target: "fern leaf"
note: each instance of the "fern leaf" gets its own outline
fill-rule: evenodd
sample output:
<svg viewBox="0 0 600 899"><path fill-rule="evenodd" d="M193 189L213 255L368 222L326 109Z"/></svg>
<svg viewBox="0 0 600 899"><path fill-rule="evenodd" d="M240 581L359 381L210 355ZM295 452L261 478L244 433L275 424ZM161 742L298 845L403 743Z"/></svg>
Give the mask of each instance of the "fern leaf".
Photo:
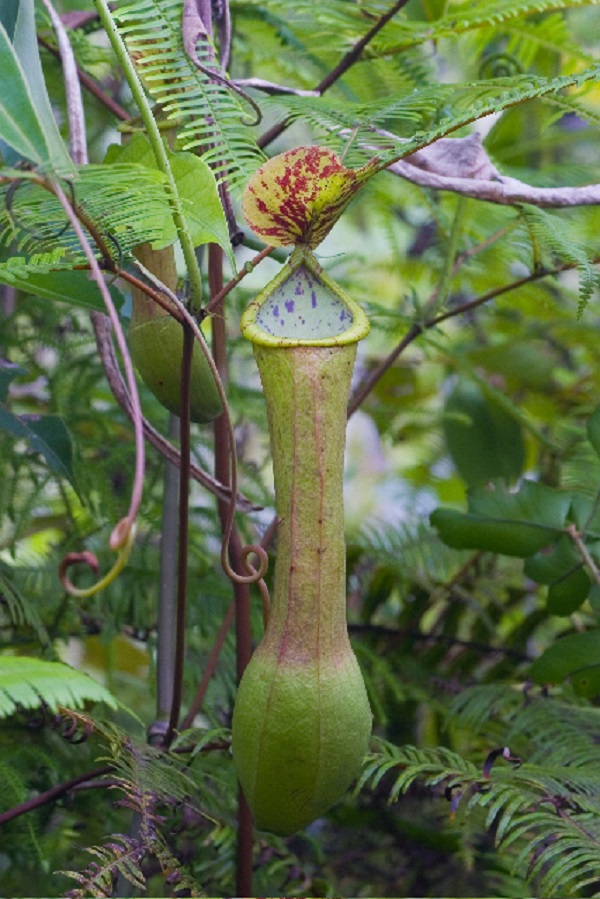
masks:
<svg viewBox="0 0 600 899"><path fill-rule="evenodd" d="M111 693L87 675L77 671L62 663L22 657L0 656L0 718L10 715L19 707L28 709L37 707L44 703L54 712L59 706L64 706L77 708L87 701L103 702L112 708L117 708L117 702Z"/></svg>
<svg viewBox="0 0 600 899"><path fill-rule="evenodd" d="M576 264L579 277L579 297L578 316L581 316L595 289L600 288L600 274L583 246L570 238L563 218L534 207L524 207L523 216L533 235L558 258Z"/></svg>
<svg viewBox="0 0 600 899"><path fill-rule="evenodd" d="M197 68L184 50L181 33L182 0L135 0L122 4L115 16L121 33L138 68L148 91L164 110L169 118L178 120L182 125L178 138L182 149L201 149L203 159L210 164L216 174L227 179L232 187L244 182L264 159L244 121L246 115L237 98L222 82L211 78L210 71L220 74L214 61L214 50L211 44L202 41L197 48L198 57L205 71Z"/></svg>
<svg viewBox="0 0 600 899"><path fill-rule="evenodd" d="M382 169L394 162L482 117L534 99L555 95L564 90L600 80L600 64L594 64L578 74L550 79L528 75L524 75L463 84L447 84L412 91L389 102L379 100L368 104L346 103L341 105L322 98L292 96L268 101L268 106L284 108L287 121L304 120L311 125L318 139L343 154L347 164L356 166L377 155ZM392 134L386 129L394 122L411 124L410 138Z"/></svg>
<svg viewBox="0 0 600 899"><path fill-rule="evenodd" d="M456 35L479 29L488 29L494 26L506 26L515 20L522 21L527 17L549 12L598 4L598 0L494 0L480 0L474 3L466 2L451 6L451 11L432 22L421 22L401 19L391 24L376 43L377 51L383 54L398 53L410 47L445 38L454 38Z"/></svg>

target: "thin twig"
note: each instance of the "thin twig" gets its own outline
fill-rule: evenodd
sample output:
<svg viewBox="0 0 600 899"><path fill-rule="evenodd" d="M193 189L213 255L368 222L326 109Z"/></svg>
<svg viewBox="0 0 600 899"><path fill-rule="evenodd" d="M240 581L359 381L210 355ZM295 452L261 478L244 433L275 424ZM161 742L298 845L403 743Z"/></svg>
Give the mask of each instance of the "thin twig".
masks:
<svg viewBox="0 0 600 899"><path fill-rule="evenodd" d="M22 815L51 802L70 792L73 788L89 781L94 781L113 770L113 766L105 765L76 776L67 781L57 784L51 788L36 795L22 803L0 814L0 826L9 822Z"/></svg>
<svg viewBox="0 0 600 899"><path fill-rule="evenodd" d="M581 557L597 585L600 586L600 571L594 560L590 554L575 524L572 524L567 527L567 532L569 536L573 541Z"/></svg>
<svg viewBox="0 0 600 899"><path fill-rule="evenodd" d="M206 315L214 312L221 304L224 297L230 293L246 276L253 271L254 267L273 252L275 247L267 246L262 250L251 260L245 264L236 277L230 280L216 295L212 297L208 304L205 306L203 311Z"/></svg>
<svg viewBox="0 0 600 899"><path fill-rule="evenodd" d="M319 83L314 90L315 95L320 95L324 93L352 67L358 60L366 47L386 24L407 4L408 0L397 0L389 10L381 16L368 32L345 54L340 61ZM282 134L288 127L289 122L285 121L274 126L262 135L257 142L262 149Z"/></svg>
<svg viewBox="0 0 600 899"><path fill-rule="evenodd" d="M501 287L493 289L477 298L438 315L422 323L413 323L406 334L399 343L367 376L362 382L352 396L348 406L348 416L352 415L360 406L379 380L408 346L425 331L432 328L445 321L470 311L499 296L546 277L577 267L577 262L566 262L552 269L546 269L534 272L529 275ZM600 264L600 257L592 260L592 264Z"/></svg>

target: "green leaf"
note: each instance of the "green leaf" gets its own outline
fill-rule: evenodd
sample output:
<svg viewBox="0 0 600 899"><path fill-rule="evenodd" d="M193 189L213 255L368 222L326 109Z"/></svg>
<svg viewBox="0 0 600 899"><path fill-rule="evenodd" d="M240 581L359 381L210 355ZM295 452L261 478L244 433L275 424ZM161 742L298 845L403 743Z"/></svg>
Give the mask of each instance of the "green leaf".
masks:
<svg viewBox="0 0 600 899"><path fill-rule="evenodd" d="M573 634L560 638L537 659L532 664L529 670L529 675L536 683L547 684L557 684L572 676L595 666L600 666L600 630L596 629L581 633Z"/></svg>
<svg viewBox="0 0 600 899"><path fill-rule="evenodd" d="M60 270L56 271L32 271L27 269L25 261L20 259L17 266L13 260L0 265L0 282L24 291L32 295L85 308L105 312L106 308L98 286L85 271ZM110 285L109 290L116 308L120 309L124 302L124 297L114 285Z"/></svg>
<svg viewBox="0 0 600 899"><path fill-rule="evenodd" d="M61 174L74 174L75 170L67 148L58 128L44 78L38 46L35 18L34 0L19 0L19 9L13 37L13 45L25 77L36 117L40 125L46 149L45 156L54 170Z"/></svg>
<svg viewBox="0 0 600 899"><path fill-rule="evenodd" d="M550 552L541 552L526 560L524 567L524 574L541 584L548 584L549 588L547 600L548 610L551 614L568 615L578 609L587 597L590 589L590 579L584 567L580 556L570 538L562 535Z"/></svg>
<svg viewBox="0 0 600 899"><path fill-rule="evenodd" d="M195 247L209 242L218 244L228 256L230 263L234 263L229 233L219 196L216 179L208 165L200 158L189 152L172 152L167 147L167 154L188 227ZM147 138L142 133L136 133L124 146L111 145L108 149L104 162L109 165L116 163L133 163L150 169L157 170L154 154ZM163 215L161 219L163 231L162 236L151 243L155 250L173 244L177 236L175 225L171 216Z"/></svg>
<svg viewBox="0 0 600 899"><path fill-rule="evenodd" d="M449 452L461 476L470 485L500 478L513 482L522 474L525 461L525 449L521 427L518 422L496 403L485 395L478 385L464 378L460 378L446 403L443 426Z"/></svg>
<svg viewBox="0 0 600 899"><path fill-rule="evenodd" d="M570 572L550 585L547 598L547 606L549 613L561 616L568 616L578 609L587 597L590 589L590 580L584 568L581 567Z"/></svg>
<svg viewBox="0 0 600 899"><path fill-rule="evenodd" d="M469 492L468 501L469 513L464 513L448 509L436 509L431 516L431 523L439 531L441 539L451 547L461 549L480 549L525 558L554 543L562 533L571 502L571 495L531 481L525 481L518 493L505 493L500 489L476 488Z"/></svg>
<svg viewBox="0 0 600 899"><path fill-rule="evenodd" d="M47 161L48 153L45 137L30 94L27 81L14 48L4 27L0 23L0 70L1 80L0 103L0 137L23 157L40 164Z"/></svg>
<svg viewBox="0 0 600 899"><path fill-rule="evenodd" d="M112 708L117 708L117 702L110 692L87 675L59 662L50 662L28 657L0 656L0 718L10 715L18 708L36 708L44 702L52 711L56 711L60 705L79 709L86 701L103 702Z"/></svg>
<svg viewBox="0 0 600 899"><path fill-rule="evenodd" d="M37 418L26 416L17 416L4 408L0 408L0 429L19 438L27 440L33 452L39 452L44 458L50 469L55 473L65 478L76 488L73 466L73 446L71 437L62 418L56 415L50 415Z"/></svg>

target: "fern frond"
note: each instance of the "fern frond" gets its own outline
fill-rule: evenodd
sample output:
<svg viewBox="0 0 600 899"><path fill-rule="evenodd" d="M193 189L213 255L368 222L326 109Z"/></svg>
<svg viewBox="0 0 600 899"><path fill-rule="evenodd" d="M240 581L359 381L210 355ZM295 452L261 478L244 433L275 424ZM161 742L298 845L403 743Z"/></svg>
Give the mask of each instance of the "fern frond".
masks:
<svg viewBox="0 0 600 899"><path fill-rule="evenodd" d="M121 253L127 253L144 241L156 241L165 239L165 222L171 223L172 219L164 184L164 178L159 171L132 164L114 164L110 166L92 165L81 167L72 185L74 203L95 226L105 240L111 252L117 257ZM0 246L12 247L13 251L39 254L31 262L34 271L42 272L54 268L67 268L86 261L72 228L65 229L65 214L56 197L40 186L23 183L9 196L10 187L6 185L0 189ZM17 267L22 264L17 256L6 264ZM174 224L171 229L173 242L176 234Z"/></svg>
<svg viewBox="0 0 600 899"><path fill-rule="evenodd" d="M91 896L102 899L113 894L114 880L119 873L130 884L138 889L145 889L146 881L141 869L141 862L145 854L144 848L138 840L123 834L116 834L102 847L89 847L87 851L100 860L96 862L92 862L84 872L60 871L58 873L76 880L80 886L67 892L68 899L86 899Z"/></svg>
<svg viewBox="0 0 600 899"><path fill-rule="evenodd" d="M490 771L486 766L479 770L470 762L446 748L420 749L413 746L395 747L382 742L380 751L367 760L358 788L381 786L383 777L393 771L395 778L389 791L389 801L394 802L418 780L439 794L441 790L451 801L452 813L466 820L484 815L482 827L493 830L499 853L506 853L518 846L515 868L524 862L529 862L528 879L540 877L541 896L572 895L588 884L596 881L600 851L600 776L583 769L573 770L570 765L553 767L528 763L513 769L499 763Z"/></svg>
<svg viewBox="0 0 600 899"><path fill-rule="evenodd" d="M382 168L482 117L534 99L557 94L565 89L580 87L586 83L600 80L600 64L595 64L578 74L550 79L528 75L524 75L463 84L445 84L413 91L390 102L377 101L367 104L336 104L328 99L294 96L269 100L268 106L284 108L287 121L302 120L310 124L319 140L331 146L353 166L361 165L374 156L378 156ZM418 124L416 132L412 127L408 139L388 132L390 123Z"/></svg>
<svg viewBox="0 0 600 899"><path fill-rule="evenodd" d="M6 656L0 656L0 717L11 715L18 707L27 708L35 708L44 703L53 711L60 706L79 708L85 701L103 702L113 709L118 705L111 693L87 675L73 669L62 663L45 661L33 658Z"/></svg>
<svg viewBox="0 0 600 899"><path fill-rule="evenodd" d="M263 158L245 122L247 110L243 109L236 95L220 81L213 79L207 72L213 71L222 78L214 59L214 48L208 42L199 42L197 49L198 57L205 71L199 70L185 52L181 34L182 0L133 0L121 4L115 16L119 29L136 64L147 89L171 119L178 120L182 125L177 139L183 149L199 149L217 176L226 177L233 187L245 182Z"/></svg>
<svg viewBox="0 0 600 899"><path fill-rule="evenodd" d="M579 297L578 316L581 316L595 289L600 288L600 273L593 263L584 247L570 238L564 219L559 216L532 206L524 206L523 211L523 217L534 239L538 240L542 247L551 252L556 258L576 264L579 277Z"/></svg>
<svg viewBox="0 0 600 899"><path fill-rule="evenodd" d="M379 52L383 54L397 53L414 46L433 40L448 38L471 31L498 26L506 27L516 20L521 22L527 17L560 10L596 5L599 0L491 0L479 0L479 2L453 5L449 12L433 21L421 22L402 18L392 22L378 39L376 46Z"/></svg>

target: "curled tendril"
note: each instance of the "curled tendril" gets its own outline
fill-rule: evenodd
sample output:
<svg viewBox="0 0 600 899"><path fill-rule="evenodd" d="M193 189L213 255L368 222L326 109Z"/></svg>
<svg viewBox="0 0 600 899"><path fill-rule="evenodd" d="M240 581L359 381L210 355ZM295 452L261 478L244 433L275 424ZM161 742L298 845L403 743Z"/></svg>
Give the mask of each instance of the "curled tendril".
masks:
<svg viewBox="0 0 600 899"><path fill-rule="evenodd" d="M507 53L496 53L489 55L482 59L478 73L480 78L494 78L509 77L523 73L524 69L520 61L514 55Z"/></svg>
<svg viewBox="0 0 600 899"><path fill-rule="evenodd" d="M119 553L117 559L109 572L93 585L87 588L79 588L74 585L67 575L68 569L76 564L85 564L96 575L99 569L99 564L96 556L92 553L87 551L67 554L62 560L59 566L59 578L62 586L70 595L80 598L87 598L93 596L114 581L126 564L132 549L135 538L136 527L127 519L122 519L113 531L110 542L111 547ZM114 539L116 534L119 542Z"/></svg>
<svg viewBox="0 0 600 899"><path fill-rule="evenodd" d="M29 182L24 179L17 179L11 183L7 191L5 199L6 210L11 221L14 227L30 235L40 242L50 238L55 240L61 237L70 227L71 223L68 219L62 227L48 234L43 234L42 232L23 223L16 213L14 207L15 196L20 187ZM64 179L70 192L71 206L75 207L75 188L71 181Z"/></svg>
<svg viewBox="0 0 600 899"><path fill-rule="evenodd" d="M246 583L257 583L260 591L262 603L263 621L265 630L268 622L270 610L270 598L268 589L263 577L266 573L268 568L268 556L264 547L256 544L247 545L242 548L241 558L243 566L251 579ZM256 555L260 561L258 570L253 566L249 560L250 555ZM239 576L234 577L237 580Z"/></svg>
<svg viewBox="0 0 600 899"><path fill-rule="evenodd" d="M63 739L74 745L80 744L87 741L94 731L94 726L92 721L86 719L82 720L77 716L68 710L61 708L61 713L55 716L54 723L54 729L58 731Z"/></svg>

